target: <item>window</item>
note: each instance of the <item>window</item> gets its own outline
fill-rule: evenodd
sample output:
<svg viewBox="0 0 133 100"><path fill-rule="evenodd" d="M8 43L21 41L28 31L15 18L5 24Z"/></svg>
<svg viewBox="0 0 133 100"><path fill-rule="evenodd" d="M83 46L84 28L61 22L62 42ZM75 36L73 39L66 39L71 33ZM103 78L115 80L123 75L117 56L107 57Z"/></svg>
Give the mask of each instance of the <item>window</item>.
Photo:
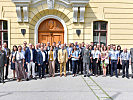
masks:
<svg viewBox="0 0 133 100"><path fill-rule="evenodd" d="M103 21L96 21L95 23L94 21L93 28L93 40L94 44L98 44L96 43L107 45L107 22Z"/></svg>
<svg viewBox="0 0 133 100"><path fill-rule="evenodd" d="M8 26L7 21L1 20L0 21L0 45L2 45L5 41L7 44L8 46Z"/></svg>

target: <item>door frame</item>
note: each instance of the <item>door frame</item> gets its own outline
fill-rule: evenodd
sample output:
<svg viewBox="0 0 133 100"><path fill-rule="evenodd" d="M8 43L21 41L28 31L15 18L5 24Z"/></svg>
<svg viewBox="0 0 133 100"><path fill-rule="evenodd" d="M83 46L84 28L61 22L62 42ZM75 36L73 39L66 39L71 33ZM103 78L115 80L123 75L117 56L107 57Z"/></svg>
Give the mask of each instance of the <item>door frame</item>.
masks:
<svg viewBox="0 0 133 100"><path fill-rule="evenodd" d="M35 34L34 38L35 40L35 44L39 43L38 42L38 29L41 23L45 20L52 18L58 20L60 23L61 21L62 26L63 24L64 30L64 43L67 43L67 27L64 21L64 19L63 21L60 17L53 15L47 15L43 17L36 23L35 28Z"/></svg>

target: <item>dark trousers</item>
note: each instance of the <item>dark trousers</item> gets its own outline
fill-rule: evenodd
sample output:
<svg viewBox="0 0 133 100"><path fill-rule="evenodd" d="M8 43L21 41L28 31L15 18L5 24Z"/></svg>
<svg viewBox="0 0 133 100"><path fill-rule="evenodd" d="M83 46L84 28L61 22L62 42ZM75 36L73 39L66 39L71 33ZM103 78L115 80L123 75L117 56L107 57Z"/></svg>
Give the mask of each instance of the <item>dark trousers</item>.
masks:
<svg viewBox="0 0 133 100"><path fill-rule="evenodd" d="M129 77L129 71L128 73L129 69L129 60L122 60L122 65L123 75L125 78L125 68L126 70L126 77Z"/></svg>
<svg viewBox="0 0 133 100"><path fill-rule="evenodd" d="M78 61L76 60L72 60L72 62L73 74L76 74L77 67Z"/></svg>
<svg viewBox="0 0 133 100"><path fill-rule="evenodd" d="M83 62L83 65L84 75L89 75L89 68L90 64L85 62Z"/></svg>
<svg viewBox="0 0 133 100"><path fill-rule="evenodd" d="M113 76L113 69L114 69L116 77L118 77L117 70L117 60L111 60L111 76Z"/></svg>
<svg viewBox="0 0 133 100"><path fill-rule="evenodd" d="M102 70L101 72L101 67L100 62L101 64L101 60L100 58L97 64L97 68L99 69L99 73L101 76Z"/></svg>
<svg viewBox="0 0 133 100"><path fill-rule="evenodd" d="M25 63L24 62L24 67L26 72L28 72L27 64Z"/></svg>
<svg viewBox="0 0 133 100"><path fill-rule="evenodd" d="M72 71L72 60L70 59L69 58L66 64L66 70L68 71ZM70 63L70 67L69 65Z"/></svg>
<svg viewBox="0 0 133 100"><path fill-rule="evenodd" d="M109 64L107 68L106 66L107 73L106 71L107 76L108 74L111 75L111 66L110 61L109 59Z"/></svg>
<svg viewBox="0 0 133 100"><path fill-rule="evenodd" d="M4 83L4 66L1 67L0 65L0 82Z"/></svg>
<svg viewBox="0 0 133 100"><path fill-rule="evenodd" d="M83 60L81 59L80 58L78 62L78 67L77 72L78 74L81 70L81 74L83 74Z"/></svg>
<svg viewBox="0 0 133 100"><path fill-rule="evenodd" d="M37 74L38 70L39 72L38 63L35 63L35 71Z"/></svg>
<svg viewBox="0 0 133 100"><path fill-rule="evenodd" d="M58 58L56 58L55 63L55 73L59 72L60 66L59 61L58 63Z"/></svg>
<svg viewBox="0 0 133 100"><path fill-rule="evenodd" d="M9 58L7 58L7 63L5 75L5 79L9 78L8 77L8 73L9 65Z"/></svg>
<svg viewBox="0 0 133 100"><path fill-rule="evenodd" d="M49 70L48 65L50 64L46 64L46 74L49 74Z"/></svg>
<svg viewBox="0 0 133 100"><path fill-rule="evenodd" d="M90 62L89 66L89 70L92 70L93 64L91 63L91 59L90 61L89 64Z"/></svg>
<svg viewBox="0 0 133 100"><path fill-rule="evenodd" d="M43 64L39 66L38 65L39 71L39 77L44 77L45 73L45 71L46 63L44 61Z"/></svg>
<svg viewBox="0 0 133 100"><path fill-rule="evenodd" d="M92 66L93 73L94 75L98 74L98 68L97 59L93 59L93 68Z"/></svg>

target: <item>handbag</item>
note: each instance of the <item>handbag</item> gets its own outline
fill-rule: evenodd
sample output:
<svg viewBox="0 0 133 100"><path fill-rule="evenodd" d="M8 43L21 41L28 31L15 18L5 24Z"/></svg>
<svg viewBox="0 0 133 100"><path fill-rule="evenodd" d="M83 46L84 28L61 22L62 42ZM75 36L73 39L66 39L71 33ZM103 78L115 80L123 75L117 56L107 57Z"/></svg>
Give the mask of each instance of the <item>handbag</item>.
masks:
<svg viewBox="0 0 133 100"><path fill-rule="evenodd" d="M109 59L105 59L105 64L109 64Z"/></svg>

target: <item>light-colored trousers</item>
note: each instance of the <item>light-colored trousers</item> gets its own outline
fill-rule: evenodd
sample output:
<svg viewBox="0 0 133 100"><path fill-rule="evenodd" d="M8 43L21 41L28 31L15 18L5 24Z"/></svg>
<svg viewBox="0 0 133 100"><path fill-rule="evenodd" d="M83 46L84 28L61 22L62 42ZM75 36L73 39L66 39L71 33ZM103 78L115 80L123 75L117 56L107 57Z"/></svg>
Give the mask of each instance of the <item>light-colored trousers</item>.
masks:
<svg viewBox="0 0 133 100"><path fill-rule="evenodd" d="M26 79L27 77L26 73L23 66L22 61L21 62L17 61L15 63L15 70L17 75L17 79L22 79L22 78Z"/></svg>
<svg viewBox="0 0 133 100"><path fill-rule="evenodd" d="M34 62L30 62L30 64L29 62L27 66L28 68L28 78L30 78L31 72L31 66L32 68L32 75L34 79L35 77L35 63Z"/></svg>
<svg viewBox="0 0 133 100"><path fill-rule="evenodd" d="M64 67L64 75L66 75L66 63L60 63L60 75L62 75L62 67Z"/></svg>
<svg viewBox="0 0 133 100"><path fill-rule="evenodd" d="M55 73L55 61L49 61L49 73L50 75L54 75Z"/></svg>
<svg viewBox="0 0 133 100"><path fill-rule="evenodd" d="M83 71L84 69L83 73L84 75L88 75L89 73L89 63L87 63L83 62Z"/></svg>

